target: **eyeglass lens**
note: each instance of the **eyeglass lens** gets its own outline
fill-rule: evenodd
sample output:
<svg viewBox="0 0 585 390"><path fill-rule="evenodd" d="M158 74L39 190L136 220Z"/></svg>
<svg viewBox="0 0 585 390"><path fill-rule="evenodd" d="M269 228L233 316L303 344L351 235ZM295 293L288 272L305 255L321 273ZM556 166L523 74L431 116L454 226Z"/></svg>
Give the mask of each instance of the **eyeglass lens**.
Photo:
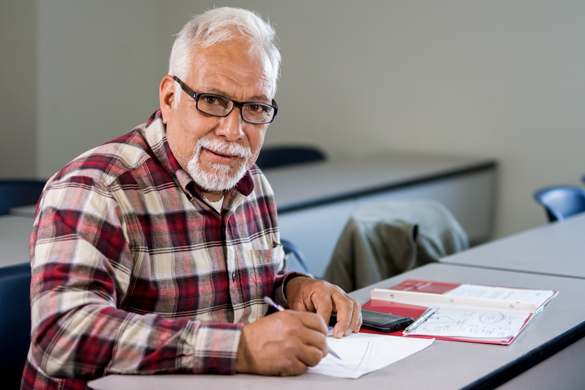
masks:
<svg viewBox="0 0 585 390"><path fill-rule="evenodd" d="M225 116L233 110L234 103L230 100L217 95L201 94L198 100L197 108L201 111L208 114L216 116ZM274 114L274 107L260 103L244 103L241 108L242 116L246 121L254 123L268 123L272 121Z"/></svg>

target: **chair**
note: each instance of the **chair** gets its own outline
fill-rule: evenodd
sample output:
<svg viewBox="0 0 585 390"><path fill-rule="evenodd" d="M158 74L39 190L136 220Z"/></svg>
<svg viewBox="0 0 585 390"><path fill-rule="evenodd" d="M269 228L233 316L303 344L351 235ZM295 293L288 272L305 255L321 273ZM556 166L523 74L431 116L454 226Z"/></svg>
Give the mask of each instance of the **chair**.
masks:
<svg viewBox="0 0 585 390"><path fill-rule="evenodd" d="M549 220L548 222L561 221L572 215L585 211L585 189L580 187L568 186L556 186L541 189L535 192L534 197L545 209Z"/></svg>
<svg viewBox="0 0 585 390"><path fill-rule="evenodd" d="M31 272L29 262L16 265L0 268L0 376L2 383L2 388L9 389L19 389L20 381L26 360L30 342L31 319L30 308L30 294Z"/></svg>
<svg viewBox="0 0 585 390"><path fill-rule="evenodd" d="M298 164L317 161L322 161L326 159L326 157L322 151L315 147L309 146L276 146L272 147L268 146L262 149L256 162L256 165L263 170L269 168Z"/></svg>
<svg viewBox="0 0 585 390"><path fill-rule="evenodd" d="M46 180L0 180L0 215L8 214L10 208L29 205L37 203L41 193L46 183Z"/></svg>
<svg viewBox="0 0 585 390"><path fill-rule="evenodd" d="M309 273L304 256L298 248L288 240L281 239L281 244L284 250L288 270L302 272L308 274Z"/></svg>

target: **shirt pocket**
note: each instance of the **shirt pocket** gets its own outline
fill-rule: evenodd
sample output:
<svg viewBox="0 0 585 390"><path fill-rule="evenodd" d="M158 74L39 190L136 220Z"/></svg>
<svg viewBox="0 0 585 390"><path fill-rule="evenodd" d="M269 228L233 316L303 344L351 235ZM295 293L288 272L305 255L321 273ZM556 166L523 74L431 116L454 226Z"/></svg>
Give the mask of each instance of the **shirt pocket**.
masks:
<svg viewBox="0 0 585 390"><path fill-rule="evenodd" d="M274 243L272 249L254 250L250 250L250 257L252 261L253 269L253 274L252 281L255 285L255 298L263 298L263 296L271 296L275 279L283 266L284 262L284 251L282 245Z"/></svg>

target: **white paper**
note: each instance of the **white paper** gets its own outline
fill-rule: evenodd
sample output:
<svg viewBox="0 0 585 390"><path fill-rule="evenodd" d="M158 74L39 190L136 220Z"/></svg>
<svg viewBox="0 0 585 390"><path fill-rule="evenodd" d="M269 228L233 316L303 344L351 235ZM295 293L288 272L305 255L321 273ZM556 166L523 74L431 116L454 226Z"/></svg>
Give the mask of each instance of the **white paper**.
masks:
<svg viewBox="0 0 585 390"><path fill-rule="evenodd" d="M477 339L481 338L497 340L500 339L505 340L515 336L519 333L531 313L523 311L470 310L465 310L449 308L438 308L435 314L408 334L408 336L414 335L418 335L442 337L459 337Z"/></svg>
<svg viewBox="0 0 585 390"><path fill-rule="evenodd" d="M520 289L499 287L465 284L464 284L456 288L443 294L444 295L466 297L486 298L530 302L535 302L538 308L547 301L555 292L548 290Z"/></svg>
<svg viewBox="0 0 585 390"><path fill-rule="evenodd" d="M363 375L380 369L386 366L411 355L431 345L434 339L410 339L392 336L360 333L338 339L327 337L328 346L334 350L343 360L338 359L329 354L316 366L309 369L308 373L356 379Z"/></svg>

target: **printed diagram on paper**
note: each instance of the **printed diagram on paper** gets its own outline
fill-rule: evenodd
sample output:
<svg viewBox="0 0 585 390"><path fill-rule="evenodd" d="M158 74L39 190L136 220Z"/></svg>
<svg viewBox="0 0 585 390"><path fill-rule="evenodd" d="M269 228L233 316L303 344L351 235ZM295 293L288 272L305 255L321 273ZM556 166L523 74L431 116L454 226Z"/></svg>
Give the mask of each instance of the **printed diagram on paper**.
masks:
<svg viewBox="0 0 585 390"><path fill-rule="evenodd" d="M530 312L520 311L484 310L469 310L459 309L439 308L435 314L425 322L408 334L411 335L424 335L442 337L466 337L475 338L479 337L484 338L504 338L513 336L518 334L524 324L531 314Z"/></svg>

